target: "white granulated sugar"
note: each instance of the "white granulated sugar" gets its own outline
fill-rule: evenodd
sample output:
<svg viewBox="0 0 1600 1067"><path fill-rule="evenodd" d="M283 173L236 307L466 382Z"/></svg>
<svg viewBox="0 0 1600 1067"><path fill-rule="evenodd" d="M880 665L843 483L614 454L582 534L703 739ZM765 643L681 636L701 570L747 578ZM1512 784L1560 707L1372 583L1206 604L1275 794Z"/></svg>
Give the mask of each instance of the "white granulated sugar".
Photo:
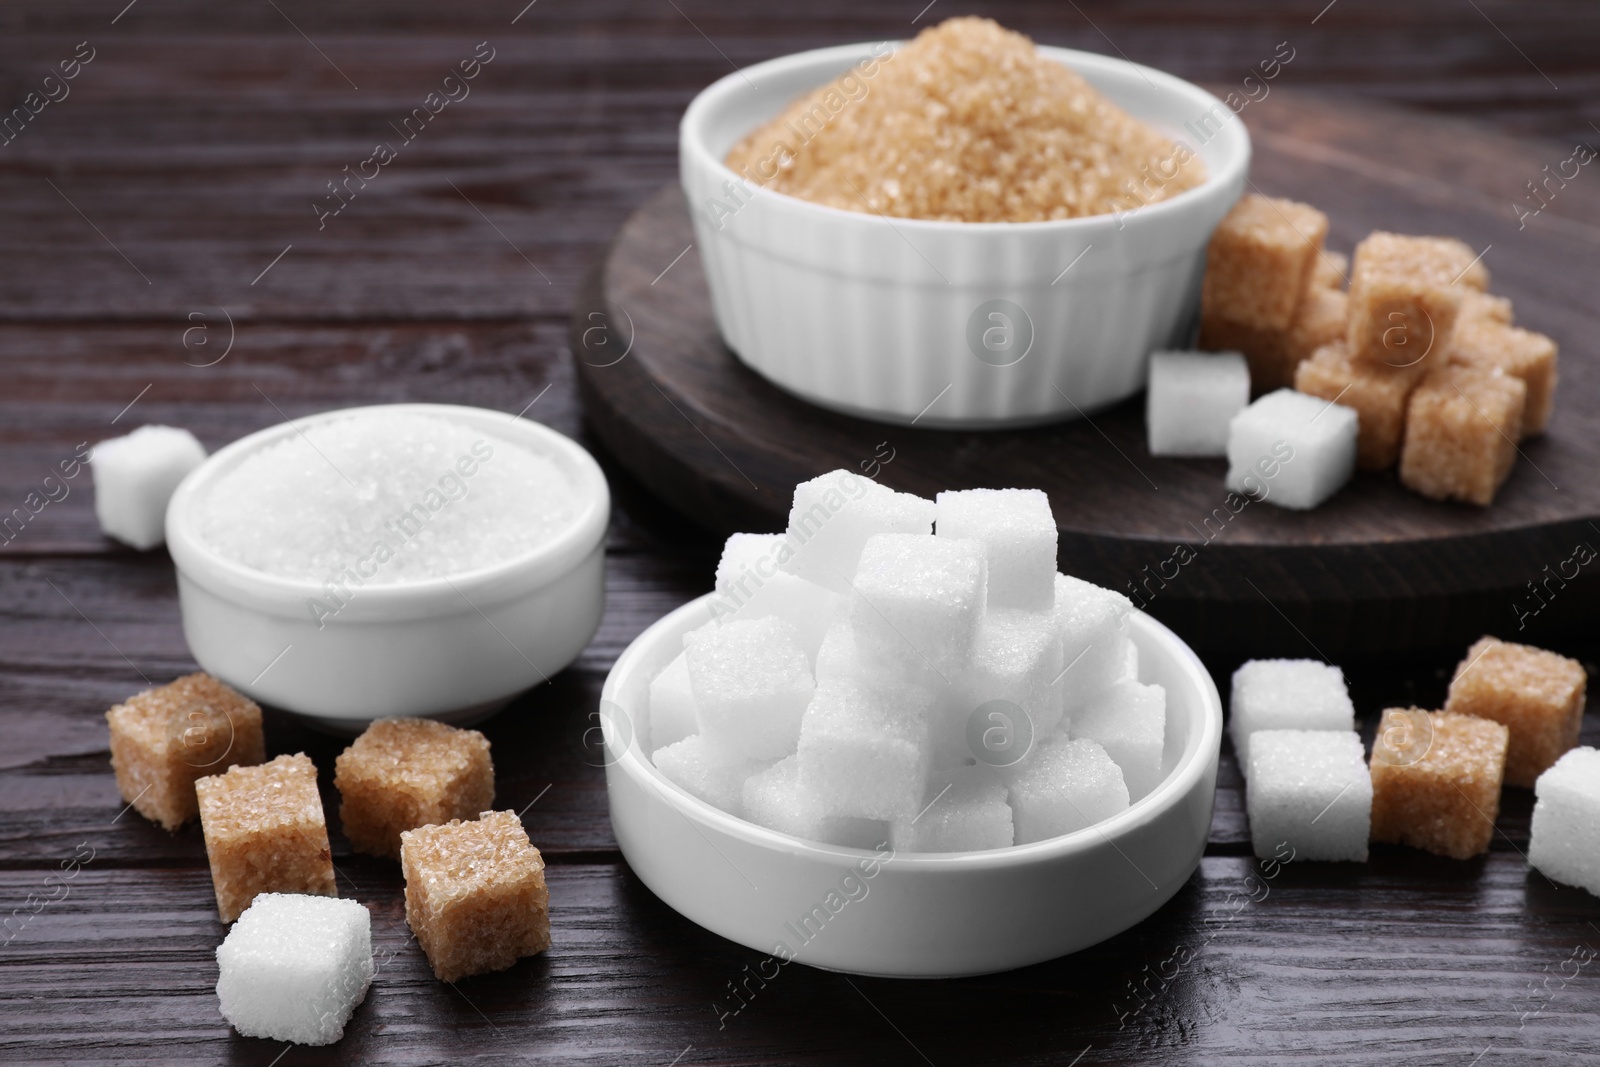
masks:
<svg viewBox="0 0 1600 1067"><path fill-rule="evenodd" d="M358 413L313 424L254 453L218 479L195 507L198 536L220 553L258 571L285 578L341 583L380 585L399 584L467 572L508 562L546 543L573 523L582 505L574 486L555 460L481 430L429 415L379 411Z"/></svg>

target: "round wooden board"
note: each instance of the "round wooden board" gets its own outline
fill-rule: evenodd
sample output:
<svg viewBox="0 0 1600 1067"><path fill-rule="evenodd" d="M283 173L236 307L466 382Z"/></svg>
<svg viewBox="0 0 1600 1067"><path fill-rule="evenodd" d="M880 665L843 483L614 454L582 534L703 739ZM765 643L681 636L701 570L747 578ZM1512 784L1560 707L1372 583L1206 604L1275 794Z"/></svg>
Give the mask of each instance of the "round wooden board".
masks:
<svg viewBox="0 0 1600 1067"><path fill-rule="evenodd" d="M1155 458L1145 448L1142 396L1074 421L1022 431L959 432L877 424L824 411L780 391L740 363L718 338L684 200L676 184L659 192L625 223L577 301L571 339L588 422L619 462L674 506L715 532L782 529L795 483L836 467L860 470L897 489L930 496L943 488L1033 486L1049 492L1058 522L1060 569L1127 593L1198 647L1258 655L1367 655L1467 642L1486 632L1521 640L1600 612L1600 562L1580 563L1600 542L1600 387L1592 287L1600 271L1600 178L1582 173L1518 227L1526 182L1565 160L1572 149L1512 140L1466 124L1359 103L1276 92L1269 105L1245 110L1255 144L1253 187L1317 204L1333 219L1329 246L1345 252L1372 229L1457 235L1484 250L1494 292L1513 298L1518 323L1553 336L1561 347L1559 394L1548 434L1521 445L1522 457L1492 508L1431 502L1404 489L1392 474L1362 474L1323 507L1305 514L1253 502L1234 515L1225 505L1224 461Z"/></svg>

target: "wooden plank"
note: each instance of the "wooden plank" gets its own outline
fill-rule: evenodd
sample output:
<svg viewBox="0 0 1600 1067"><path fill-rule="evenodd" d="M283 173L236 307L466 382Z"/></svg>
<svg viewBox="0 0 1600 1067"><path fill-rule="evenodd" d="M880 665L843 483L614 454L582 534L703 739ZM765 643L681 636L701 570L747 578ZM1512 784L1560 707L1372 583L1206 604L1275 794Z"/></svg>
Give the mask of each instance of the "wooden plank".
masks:
<svg viewBox="0 0 1600 1067"><path fill-rule="evenodd" d="M578 14L535 8L517 25L484 9L467 27L414 0L385 15L376 42L370 15L301 10L293 16L329 60L316 53L272 8L223 14L190 1L131 12L114 27L88 2L28 15L26 30L0 45L24 93L87 34L97 51L63 102L47 106L0 157L0 187L10 221L0 247L11 266L0 315L18 319L154 317L181 324L191 312L226 306L236 317L498 318L559 312L570 304L585 265L628 211L675 174L676 122L694 91L733 67L839 40L902 36L914 29L901 11L869 11L837 1L756 23L697 4L682 14L612 2ZM1549 4L1507 23L1521 43L1513 46L1469 6L1433 4L1402 10L1370 0L1345 0L1313 27L1303 16L1234 2L1202 17L1176 3L1070 11L1014 3L993 9L994 16L1045 41L1131 57L1225 89L1237 86L1286 39L1297 50L1268 97L1245 112L1253 119L1276 110L1278 85L1384 95L1537 132L1589 138L1580 95L1596 83L1583 41L1600 27L1595 11L1580 4ZM496 51L461 103L448 105L365 186L354 186L348 209L321 227L312 205L382 140L483 39ZM1530 160L1529 178L1562 155Z"/></svg>
<svg viewBox="0 0 1600 1067"><path fill-rule="evenodd" d="M791 964L759 984L764 957L704 932L660 904L623 866L574 864L549 867L554 946L547 955L451 987L433 980L404 923L400 881L392 864L355 860L341 865L340 892L371 907L378 974L340 1044L316 1050L233 1036L216 1010L212 950L222 937L203 868L113 870L91 861L70 881L45 883L42 870L0 872L0 896L8 911L48 897L0 951L1 1055L37 1062L113 1058L119 1062L308 1063L461 1061L478 1055L511 1056L505 1062L624 1064L834 1062L845 1048L852 1062L1061 1064L1210 1062L1250 1060L1347 1064L1401 1056L1411 1062L1468 1062L1488 1048L1523 1062L1574 1062L1592 1049L1592 1020L1600 999L1593 956L1600 948L1593 898L1529 875L1518 856L1498 853L1469 867L1396 849L1379 851L1369 866L1294 864L1265 869L1245 858L1210 857L1175 899L1141 926L1073 957L996 976L938 982L854 979Z"/></svg>

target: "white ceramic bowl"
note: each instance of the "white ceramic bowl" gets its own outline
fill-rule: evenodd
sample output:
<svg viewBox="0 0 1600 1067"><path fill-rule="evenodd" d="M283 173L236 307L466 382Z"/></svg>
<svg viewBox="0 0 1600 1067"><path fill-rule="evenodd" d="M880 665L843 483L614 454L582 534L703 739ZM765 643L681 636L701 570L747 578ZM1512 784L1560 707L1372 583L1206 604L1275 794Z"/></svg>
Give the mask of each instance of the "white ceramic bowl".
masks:
<svg viewBox="0 0 1600 1067"><path fill-rule="evenodd" d="M871 852L807 842L733 817L679 789L656 772L641 744L649 680L681 650L682 634L712 618L709 594L660 619L633 642L612 668L601 697L613 831L631 868L665 903L707 929L755 950L830 969L870 975L932 977L996 972L1050 959L1102 942L1147 917L1177 892L1199 864L1211 823L1222 722L1221 699L1207 671L1186 644L1160 623L1136 611L1130 622L1144 680L1165 686L1168 702L1165 780L1154 791L1111 820L1057 839L985 852L876 856Z"/></svg>
<svg viewBox="0 0 1600 1067"><path fill-rule="evenodd" d="M873 44L856 44L784 56L724 77L694 98L680 125L680 172L722 338L743 362L782 388L827 408L885 421L974 429L1066 419L1130 396L1144 385L1149 351L1189 344L1197 317L1206 242L1243 189L1250 153L1248 133L1233 111L1206 91L1164 72L1092 53L1045 47L1041 53L1074 69L1124 109L1199 153L1209 172L1204 185L1124 214L1035 223L956 223L894 218L830 208L747 184L722 162L733 145L800 95L838 76L872 54Z"/></svg>
<svg viewBox="0 0 1600 1067"><path fill-rule="evenodd" d="M449 405L403 404L325 412L251 434L217 452L180 484L168 508L165 536L177 570L183 627L190 650L202 668L259 701L303 715L332 730L356 733L375 717L418 715L465 723L489 715L511 697L548 678L571 662L592 638L602 613L604 542L610 507L608 484L594 459L574 441L538 423L485 409ZM196 536L190 516L209 485L254 452L320 422L362 411L429 415L483 431L546 456L566 473L583 505L570 527L536 550L506 563L441 579L364 587L320 629L307 601L325 596L317 583L271 576L228 559Z"/></svg>

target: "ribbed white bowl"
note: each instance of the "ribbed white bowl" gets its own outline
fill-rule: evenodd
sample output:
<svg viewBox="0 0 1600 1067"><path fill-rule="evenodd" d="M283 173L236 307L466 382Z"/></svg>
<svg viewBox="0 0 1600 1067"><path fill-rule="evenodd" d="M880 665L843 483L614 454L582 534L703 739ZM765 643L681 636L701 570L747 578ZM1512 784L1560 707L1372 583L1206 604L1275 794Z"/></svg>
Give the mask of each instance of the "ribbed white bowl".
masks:
<svg viewBox="0 0 1600 1067"><path fill-rule="evenodd" d="M1195 326L1206 242L1242 191L1250 156L1249 135L1235 114L1211 94L1174 76L1121 60L1060 48L1040 48L1041 53L1072 68L1125 109L1196 151L1209 171L1204 185L1124 214L1035 223L957 223L901 219L826 207L746 183L750 193L729 194L742 179L721 162L736 142L798 97L872 55L875 45L864 43L789 55L726 76L697 95L680 127L680 168L716 318L724 340L741 360L775 384L821 406L883 421L975 429L1066 419L1122 399L1143 387L1150 350L1187 344Z"/></svg>

